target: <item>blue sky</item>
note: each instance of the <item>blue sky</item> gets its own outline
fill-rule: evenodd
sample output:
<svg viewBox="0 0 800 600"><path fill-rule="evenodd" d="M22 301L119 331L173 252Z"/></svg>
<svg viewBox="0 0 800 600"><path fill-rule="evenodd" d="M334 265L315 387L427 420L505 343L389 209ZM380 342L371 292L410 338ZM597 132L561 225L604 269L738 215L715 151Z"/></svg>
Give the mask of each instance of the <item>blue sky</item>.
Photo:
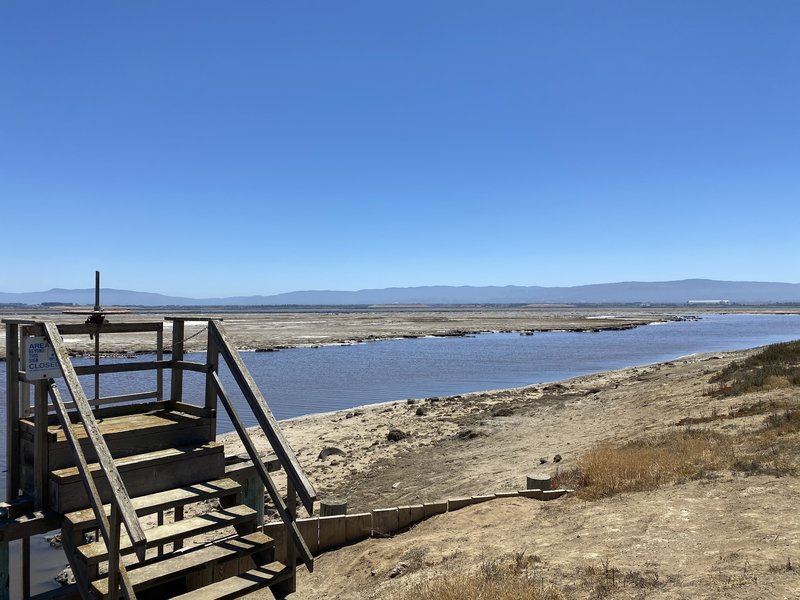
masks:
<svg viewBox="0 0 800 600"><path fill-rule="evenodd" d="M800 3L793 1L430 1L46 2L7 0L0 7L0 211L7 256L0 267L0 290L7 292L93 286L93 270L101 269L105 286L201 297L304 290L424 285L574 285L625 280L663 280L695 277L797 282L800 251Z"/></svg>

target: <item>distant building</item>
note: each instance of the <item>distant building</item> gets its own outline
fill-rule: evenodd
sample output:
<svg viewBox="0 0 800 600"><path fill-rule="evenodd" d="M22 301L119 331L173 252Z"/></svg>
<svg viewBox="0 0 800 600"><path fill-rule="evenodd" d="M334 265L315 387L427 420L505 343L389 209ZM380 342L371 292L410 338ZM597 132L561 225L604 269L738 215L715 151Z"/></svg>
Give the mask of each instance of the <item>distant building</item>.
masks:
<svg viewBox="0 0 800 600"><path fill-rule="evenodd" d="M716 306L725 306L733 304L730 300L689 300L687 305L693 305Z"/></svg>

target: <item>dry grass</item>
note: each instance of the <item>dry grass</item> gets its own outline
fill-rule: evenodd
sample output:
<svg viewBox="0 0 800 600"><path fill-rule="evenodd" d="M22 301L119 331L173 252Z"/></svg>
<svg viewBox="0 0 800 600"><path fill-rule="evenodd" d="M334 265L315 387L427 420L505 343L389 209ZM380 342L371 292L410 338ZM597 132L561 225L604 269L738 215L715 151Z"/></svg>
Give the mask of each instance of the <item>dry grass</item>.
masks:
<svg viewBox="0 0 800 600"><path fill-rule="evenodd" d="M757 390L765 390L782 388L794 386L800 386L800 341L796 341L768 346L761 351L741 361L735 361L711 378L712 387L707 391L707 395L718 397L734 396Z"/></svg>
<svg viewBox="0 0 800 600"><path fill-rule="evenodd" d="M730 465L735 459L730 437L723 434L705 430L685 430L646 438L622 445L608 443L601 445L590 451L579 460L576 468L559 472L556 477L556 486L575 488L578 496L587 499L595 499L612 496L618 493L651 490L664 483L699 476L706 472Z"/></svg>
<svg viewBox="0 0 800 600"><path fill-rule="evenodd" d="M557 588L546 583L536 567L539 561L537 556L526 556L522 553L517 553L511 560L484 560L476 571L463 568L441 572L437 572L430 577L414 583L397 595L392 596L393 600L418 600L422 598L434 600L562 600L563 596Z"/></svg>

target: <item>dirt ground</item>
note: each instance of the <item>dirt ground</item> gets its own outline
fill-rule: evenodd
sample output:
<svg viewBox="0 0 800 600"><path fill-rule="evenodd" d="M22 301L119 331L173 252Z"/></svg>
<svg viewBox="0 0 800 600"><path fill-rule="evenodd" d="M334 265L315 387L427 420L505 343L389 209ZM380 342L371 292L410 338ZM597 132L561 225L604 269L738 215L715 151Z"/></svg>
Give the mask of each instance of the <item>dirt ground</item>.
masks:
<svg viewBox="0 0 800 600"><path fill-rule="evenodd" d="M458 565L471 569L488 559L522 553L537 556L541 577L559 586L570 598L598 598L585 573L610 568L621 574L643 574L638 584L617 585L605 598L800 598L800 477L743 476L725 471L708 478L665 485L656 491L625 494L595 502L568 496L546 503L524 499L496 500L436 517L390 539L375 539L319 556L314 574L301 573L294 599L386 598L415 580ZM674 428L681 417L702 416L736 406L742 399L711 400L704 394L710 374L745 353L716 353L645 367L629 368L546 385L383 405L284 422L284 431L322 499L331 496L347 497L349 512L524 488L526 474L572 467L580 454L604 439L624 440ZM744 418L719 424L721 428L751 427L755 421ZM758 393L758 398L777 399L793 394L789 389ZM387 432L394 427L410 435L400 442L387 441ZM320 460L319 453L326 447L343 451ZM552 461L557 453L563 458L557 466Z"/></svg>

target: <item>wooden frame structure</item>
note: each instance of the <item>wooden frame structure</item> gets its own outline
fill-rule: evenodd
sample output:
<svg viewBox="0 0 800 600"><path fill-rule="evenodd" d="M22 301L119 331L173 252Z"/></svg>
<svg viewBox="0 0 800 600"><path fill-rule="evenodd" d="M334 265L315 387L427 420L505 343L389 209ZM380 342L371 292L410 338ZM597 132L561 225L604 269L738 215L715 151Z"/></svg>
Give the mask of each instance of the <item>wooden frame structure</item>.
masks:
<svg viewBox="0 0 800 600"><path fill-rule="evenodd" d="M4 318L6 333L6 454L8 466L5 503L0 506L0 600L9 597L8 543L22 540L22 596L30 597L30 537L61 526L64 533L75 507L90 510L107 552L107 597L136 598L136 590L122 557L122 543L128 544L140 563L148 563L147 548L152 546L139 520L145 492L128 473L121 474L120 457L134 453L109 437L105 421L147 414L177 414L196 419L201 427L203 441L215 442L218 401L222 403L249 456L247 475L245 501L259 514L259 524L263 526L264 490L286 527L287 563L267 570L263 580L281 594L294 590L296 556L311 570L314 560L297 527L296 497L311 514L316 494L281 432L263 396L219 320L171 316L172 337L170 350L164 348L164 321L109 324L102 318L82 324ZM100 362L99 333L153 333L156 337L155 360L131 362ZM42 336L55 354L59 376L70 397L65 399L53 377L36 380L23 370L22 353L28 336ZM155 371L154 389L104 396L100 395L102 375L137 371ZM54 489L54 468L66 465L77 471L85 493L83 504L67 506ZM184 344L186 322L203 321L208 331L205 363L186 360ZM89 590L98 574L97 568L87 570L76 557L76 544L61 536L78 584L72 591L82 598L98 597ZM95 335L95 364L74 367L63 339L65 335ZM246 408L266 437L275 456L267 459L260 455L239 413ZM184 372L199 372L206 379L201 403L184 399ZM220 377L220 365L224 363L244 398L246 406L235 406ZM270 473L281 468L286 474L286 497L282 496ZM85 393L79 377L88 375L95 379L92 399ZM183 506L173 505L176 522L183 518ZM66 441L54 450L54 432ZM173 552L182 549L182 540L173 540ZM169 375L169 392L165 391L165 374ZM164 544L158 544L158 557L164 553ZM158 513L160 526L163 522L163 511ZM261 551L253 556L268 556Z"/></svg>

